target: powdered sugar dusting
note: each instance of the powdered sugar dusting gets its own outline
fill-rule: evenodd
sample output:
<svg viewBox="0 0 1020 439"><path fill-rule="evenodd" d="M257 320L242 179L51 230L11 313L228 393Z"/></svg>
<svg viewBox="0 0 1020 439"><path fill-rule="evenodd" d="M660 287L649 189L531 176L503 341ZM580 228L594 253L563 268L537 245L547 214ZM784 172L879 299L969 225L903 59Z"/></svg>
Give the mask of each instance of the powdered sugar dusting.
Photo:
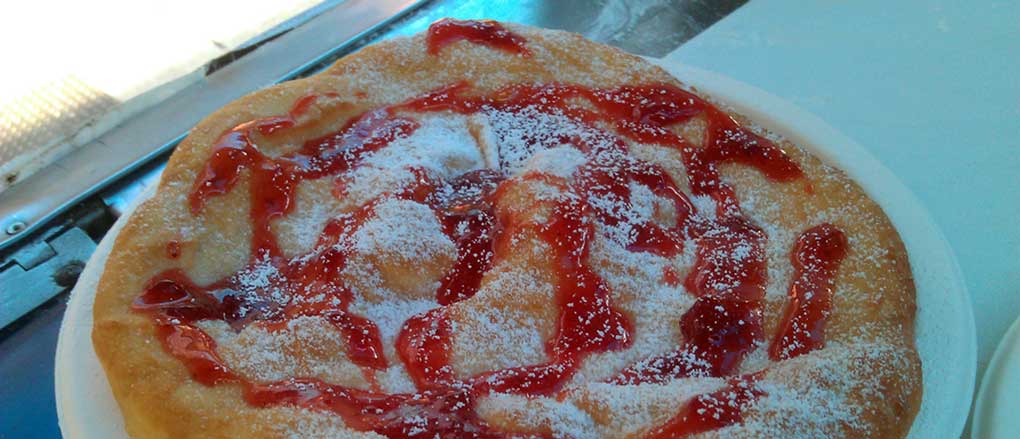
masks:
<svg viewBox="0 0 1020 439"><path fill-rule="evenodd" d="M514 424L533 430L549 430L554 438L575 439L592 439L600 437L594 420L591 415L568 401L559 401L553 398L543 397L531 397L508 394L492 394L482 398L479 402L477 410L481 417L496 425L515 426Z"/></svg>
<svg viewBox="0 0 1020 439"><path fill-rule="evenodd" d="M590 204L597 209L610 213L622 220L613 225L600 224L602 233L623 247L633 243L637 236L636 227L649 223L660 223L659 218L664 218L670 221L661 221L665 223L675 222L676 214L672 205L662 198L655 195L648 187L631 181L628 186L630 193L630 200L624 200L612 193L593 195L588 198Z"/></svg>
<svg viewBox="0 0 1020 439"><path fill-rule="evenodd" d="M523 173L534 172L551 175L563 178L568 178L582 165L589 160L582 152L571 146L564 145L554 147L547 149L538 151L529 158L523 168Z"/></svg>
<svg viewBox="0 0 1020 439"><path fill-rule="evenodd" d="M418 261L435 259L442 254L451 255L456 251L454 245L443 232L433 212L427 206L414 202L390 198L386 198L376 206L374 218L367 221L356 233L353 238L354 243L353 248L360 253L382 255L388 258L392 258L398 263L408 263Z"/></svg>
<svg viewBox="0 0 1020 439"><path fill-rule="evenodd" d="M595 147L612 142L615 138L606 136L600 131L584 125L572 118L556 110L540 109L533 105L509 111L491 109L484 112L484 126L482 138L486 144L498 154L500 168L510 175L520 175L525 169L525 164L534 156L548 150L563 146L565 141L578 142ZM546 158L537 158L531 167L542 166L548 170L559 168L553 175L569 175L579 163L577 154L570 153L568 149L559 153L547 152L543 157L562 156L555 162L548 162Z"/></svg>
<svg viewBox="0 0 1020 439"><path fill-rule="evenodd" d="M235 295L241 298L242 305L237 310L239 317L243 319L251 312L257 311L249 308L248 304L269 302L273 306L282 306L291 300L291 296L281 286L282 278L278 268L267 256L258 259L252 264L235 274L232 279L236 289Z"/></svg>
<svg viewBox="0 0 1020 439"><path fill-rule="evenodd" d="M339 177L343 183L344 203L351 207L358 206L385 193L407 185L416 178L411 169L422 169L439 178L449 178L486 166L479 146L470 132L466 118L450 114L428 114L414 116L421 126L409 135L397 139L386 147L366 157L360 166Z"/></svg>
<svg viewBox="0 0 1020 439"><path fill-rule="evenodd" d="M614 239L598 239L593 243L591 259L595 264L597 271L609 285L619 306L629 314L643 317L634 320L633 343L629 349L592 355L584 364L573 381L575 383L608 379L624 368L641 360L671 350L681 342L678 319L694 302L694 298L678 285L668 285L662 282L662 272L668 265L684 274L689 268L691 256L689 251L670 260L653 254L628 251Z"/></svg>
<svg viewBox="0 0 1020 439"><path fill-rule="evenodd" d="M724 385L725 380L717 378L691 378L676 380L666 384L616 385L596 382L588 383L571 394L570 399L592 415L597 421L601 437L632 437L644 432L652 426L659 425L672 417L693 396L714 391Z"/></svg>
<svg viewBox="0 0 1020 439"><path fill-rule="evenodd" d="M408 136L399 138L370 156L365 161L365 165L382 169L423 168L443 177L451 177L482 167L484 163L476 143L469 131L466 118L442 113L414 116L421 126Z"/></svg>
<svg viewBox="0 0 1020 439"><path fill-rule="evenodd" d="M204 321L199 324L217 343L219 353L231 368L261 382L280 381L294 376L313 377L358 388L367 388L359 368L348 360L343 354L346 345L340 334L331 323L320 317L298 317L288 322L286 328L274 331L258 324L247 326L239 332L232 331L223 321Z"/></svg>
<svg viewBox="0 0 1020 439"><path fill-rule="evenodd" d="M274 411L267 423L274 426L270 429L282 439L382 439L385 437L373 432L360 432L348 428L339 417L324 413L312 412L295 408L282 408Z"/></svg>
<svg viewBox="0 0 1020 439"><path fill-rule="evenodd" d="M551 333L552 321L529 311L530 303L552 300L554 294L552 285L544 281L538 273L522 267L502 267L496 266L473 300L456 304L451 311L454 318L453 339L454 353L452 365L467 376L487 371L540 363L548 360L544 346Z"/></svg>
<svg viewBox="0 0 1020 439"><path fill-rule="evenodd" d="M723 435L731 434L737 437L760 437L774 431L788 432L789 437L816 438L845 437L850 431L875 433L866 419L878 410L886 410L883 400L901 394L886 385L892 378L911 368L908 353L891 345L871 341L867 338L861 338L854 344L833 343L828 347L813 354L778 363L767 373L768 377L754 385L766 393L746 411L745 423L719 431Z"/></svg>
<svg viewBox="0 0 1020 439"><path fill-rule="evenodd" d="M329 198L322 202L311 197L299 199L300 208L296 209L299 213L290 215L274 224L274 231L279 237L279 241L285 245L290 250L287 254L297 254L309 251L313 248L319 235L329 219L337 215L336 202Z"/></svg>
<svg viewBox="0 0 1020 439"><path fill-rule="evenodd" d="M401 300L395 298L379 302L358 301L352 304L351 311L371 320L378 326L383 343L383 347L388 358L397 358L394 348L397 336L404 323L412 317L426 312L439 306L434 300Z"/></svg>

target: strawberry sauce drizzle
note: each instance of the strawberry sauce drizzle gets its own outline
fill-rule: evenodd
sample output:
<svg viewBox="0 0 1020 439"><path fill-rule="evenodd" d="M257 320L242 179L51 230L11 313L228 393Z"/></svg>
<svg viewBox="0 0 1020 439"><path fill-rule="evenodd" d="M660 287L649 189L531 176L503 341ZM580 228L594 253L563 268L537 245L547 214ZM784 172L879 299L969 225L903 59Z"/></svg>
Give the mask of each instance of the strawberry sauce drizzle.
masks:
<svg viewBox="0 0 1020 439"><path fill-rule="evenodd" d="M181 246L179 241L175 240L169 240L166 245L166 256L170 259L176 259L180 257L181 251Z"/></svg>
<svg viewBox="0 0 1020 439"><path fill-rule="evenodd" d="M740 217L726 218L699 238L695 264L683 283L688 291L698 297L694 305L680 318L680 328L685 340L677 350L647 359L626 369L610 381L619 384L660 383L677 378L696 376L718 377L731 375L736 371L745 356L756 348L762 334L762 302L765 290L766 268L764 246L766 237L761 230Z"/></svg>
<svg viewBox="0 0 1020 439"><path fill-rule="evenodd" d="M475 44L487 46L510 53L527 56L531 54L526 45L526 40L503 27L500 23L488 20L459 20L448 18L444 18L430 25L427 34L426 41L428 54L437 55L442 48L458 41L465 40Z"/></svg>
<svg viewBox="0 0 1020 439"><path fill-rule="evenodd" d="M291 114L285 117L269 117L242 124L224 133L213 148L213 154L198 177L189 196L192 213L200 214L209 198L229 192L236 183L243 169L251 172L250 192L252 200L250 214L254 228L253 257L260 257L264 253L274 257L282 256L271 228L271 221L289 213L293 207L292 198L298 182L305 179L314 179L337 174L354 168L364 156L381 148L398 138L407 136L418 127L417 122L406 118L392 117L384 110L369 112L354 120L339 133L305 141L299 151L278 157L271 157L263 153L253 139L258 134L269 136L296 125L301 110L307 108L314 99L300 99Z"/></svg>
<svg viewBox="0 0 1020 439"><path fill-rule="evenodd" d="M205 286L196 285L179 269L155 275L133 307L152 316L165 349L183 362L197 381L210 385L235 382L243 387L245 399L254 406L294 405L339 414L351 428L404 438L414 431L445 437L508 437L480 420L474 409L476 398L494 392L556 396L588 355L629 347L634 326L612 303L608 285L586 262L597 221L610 226L625 220L618 213L588 202L593 197L611 195L629 203L632 184L644 186L670 203L675 213L675 224L638 224L628 250L670 257L679 254L686 239L696 242L696 263L687 277L665 271L666 283L684 286L698 299L678 321L685 340L677 350L624 369L612 382L623 384L664 381L685 376L731 376L762 337L761 310L765 283L764 232L742 216L732 190L719 179L718 165L731 162L752 166L776 182L799 179L802 171L781 150L697 96L673 86L663 84L597 89L565 84L513 85L489 95L472 95L470 84L457 83L404 103L363 113L336 133L306 141L298 151L274 157L260 151L257 142L301 128L303 114L337 96L311 95L299 100L289 114L246 122L222 134L188 198L194 215L201 214L211 198L229 193L247 170L251 195L250 215L254 226L251 262L242 273L269 264L278 272L268 288L244 292L237 275ZM447 181L435 180L424 170L412 169L419 178L413 185L383 196L412 200L431 207L445 232L456 245L458 257L435 294L440 307L408 319L396 339L396 352L419 390L412 394L390 394L344 387L301 376L273 383L254 383L230 370L216 352L216 342L196 325L203 320L223 320L236 330L253 323L280 331L296 316L321 316L337 327L345 338L348 356L373 381L374 372L388 367L378 329L370 320L347 311L353 296L341 278L347 255L341 244L372 216L378 199L329 222L312 253L287 260L278 247L270 223L292 211L294 191L301 180L338 176L338 194L343 194L340 175L358 166L364 157L415 131L418 123L399 114L408 111L472 114L493 111L518 112L526 108L563 115L587 127L612 126L627 139L676 148L684 159L692 192L716 200L717 221L695 220L694 207L664 170L629 157L623 138L606 145L587 145L585 140L563 136L562 142L574 144L590 157L566 189L575 195L557 205L544 225L523 226L494 214L503 187L514 182L496 170L475 171ZM445 306L472 297L499 255L499 239L519 227L529 227L554 250L558 328L546 347L548 363L492 371L468 378L458 377L450 364L453 328ZM762 393L753 388L754 377L740 377L716 392L697 396L649 437L676 437L717 428L741 421L740 411ZM462 39L526 55L525 41L494 23L443 20L430 27L427 41L431 53ZM839 230L827 225L818 239L803 238L793 259L799 273L790 295L794 300L805 287L828 289L837 264L812 262L842 255L828 244ZM827 315L827 302L799 301L789 309L786 326L795 327ZM707 144L695 148L669 128L698 118L707 124ZM573 99L586 99L594 109L567 104ZM607 158L606 149L624 153L624 160ZM823 334L820 329L809 332L815 347ZM721 404L723 397L736 398L736 404Z"/></svg>
<svg viewBox="0 0 1020 439"><path fill-rule="evenodd" d="M839 229L827 222L806 231L799 237L791 254L791 261L795 270L795 275L789 289L790 301L787 306L780 328L772 342L769 353L772 360L783 360L796 357L823 347L825 341L824 332L826 323L831 310L832 293L836 271L848 252L847 238Z"/></svg>
<svg viewBox="0 0 1020 439"><path fill-rule="evenodd" d="M467 173L450 182L448 186L451 193L471 195L457 196L440 203L434 201L430 203L440 216L444 231L457 244L458 258L453 268L441 281L437 294L437 300L440 305L446 305L472 297L478 291L483 275L492 268L494 239L501 233L500 227L492 211L495 191L504 178L500 173L490 170L480 170Z"/></svg>

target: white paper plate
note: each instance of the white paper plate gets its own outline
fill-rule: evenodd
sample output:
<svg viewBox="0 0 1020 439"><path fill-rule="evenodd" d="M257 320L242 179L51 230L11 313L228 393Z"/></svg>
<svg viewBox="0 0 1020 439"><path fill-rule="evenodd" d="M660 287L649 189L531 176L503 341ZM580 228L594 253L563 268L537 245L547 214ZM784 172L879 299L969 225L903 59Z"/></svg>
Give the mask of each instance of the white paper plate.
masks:
<svg viewBox="0 0 1020 439"><path fill-rule="evenodd" d="M972 428L972 439L1015 439L1020 433L1020 376L1020 317L1018 317L1008 330L998 346L984 375L975 407Z"/></svg>
<svg viewBox="0 0 1020 439"><path fill-rule="evenodd" d="M975 330L970 302L959 267L945 239L920 203L896 177L862 147L816 117L768 93L715 73L658 60L649 60L661 65L676 76L710 94L769 129L784 136L845 171L884 209L898 230L908 250L918 292L917 342L923 364L924 396L921 410L910 432L910 439L959 437L966 420L974 386L976 359ZM61 430L66 439L127 439L123 420L91 344L92 307L96 284L115 236L129 215L125 214L103 240L88 264L73 292L61 330L56 356L56 401Z"/></svg>

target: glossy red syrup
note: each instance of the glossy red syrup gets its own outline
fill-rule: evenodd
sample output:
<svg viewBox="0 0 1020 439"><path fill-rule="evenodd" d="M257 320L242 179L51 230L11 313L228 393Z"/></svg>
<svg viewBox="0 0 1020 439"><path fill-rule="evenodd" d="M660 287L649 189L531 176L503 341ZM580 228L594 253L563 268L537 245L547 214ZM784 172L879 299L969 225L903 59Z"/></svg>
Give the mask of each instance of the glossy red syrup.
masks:
<svg viewBox="0 0 1020 439"><path fill-rule="evenodd" d="M289 114L246 122L224 133L193 187L189 200L193 214L200 215L213 198L228 193L247 174L252 200L249 214L255 227L249 271L268 265L276 271L268 289L243 292L239 274L205 286L196 285L180 271L172 270L153 277L133 307L152 316L165 349L186 364L196 380L210 386L231 381L242 386L246 400L254 406L294 405L336 413L351 427L392 437L407 437L417 431L429 437L509 437L479 420L473 408L478 397L493 392L556 396L588 355L627 348L633 340L633 324L612 304L610 287L587 263L596 221L612 226L628 219L590 202L596 195L630 200L632 184L643 186L670 204L676 216L673 224L637 223L628 250L675 256L687 240L696 242L696 263L686 278L666 270L665 283L685 286L698 300L678 321L685 342L675 351L628 368L612 381L620 383L662 382L681 376L731 376L761 338L761 304L765 283L764 233L742 216L731 190L719 179L718 165L730 162L752 166L774 180L787 181L800 177L800 170L777 146L749 131L695 95L667 84L600 89L558 84L511 86L490 95L471 95L469 83L457 83L396 106L366 112L335 133L306 141L297 151L273 157L259 149L258 142L302 127L303 115L322 102L323 95L300 99ZM717 221L694 220L694 207L664 170L629 157L624 139L588 145L585 139L562 136L590 156L565 189L577 195L560 203L543 225L525 225L493 214L505 186L514 182L495 170L474 171L450 180L439 180L416 168L417 182L389 195L429 205L457 248L458 258L435 292L440 307L407 320L396 340L397 359L385 359L377 326L369 320L348 311L352 296L341 276L348 255L336 244L349 238L374 212L375 201L329 222L320 236L316 250L289 260L280 253L272 229L272 221L291 212L294 190L301 180L337 176L337 196L344 195L343 173L357 167L364 157L417 130L418 122L399 115L402 111L452 111L465 114L492 111L518 112L527 108L562 114L593 128L608 123L628 138L677 148L683 156L693 191L717 200ZM551 247L556 277L557 330L546 346L550 362L458 377L449 363L453 329L444 306L472 297L502 250L500 238L519 227L528 227ZM314 379L298 377L273 383L256 383L232 373L217 354L215 342L195 324L204 320L223 320L236 330L252 323L279 330L297 316L321 316L336 326L345 337L348 357L365 370L367 378L393 361L401 361L419 390L413 394L390 394L342 387ZM698 396L652 437L677 437L740 422L740 409L761 394L743 377L718 392ZM443 20L430 27L428 41L431 52L460 39L527 54L524 40L493 23ZM697 117L707 121L708 145L694 148L668 128ZM796 253L810 252L799 262L807 283L817 282L819 269L809 260L815 246L810 239ZM573 99L585 99L594 105L586 109L566 104ZM606 159L605 148L624 153L625 159ZM723 396L736 402L722 406ZM789 321L801 322L798 311Z"/></svg>
<svg viewBox="0 0 1020 439"><path fill-rule="evenodd" d="M500 174L491 170L479 170L462 175L449 183L452 194L467 194L447 200L442 203L431 203L439 215L445 232L457 246L458 258L453 268L441 281L437 294L437 300L440 305L446 305L469 298L477 292L483 276L492 267L494 239L501 233L500 226L492 211L494 202L493 195L499 184L505 178Z"/></svg>
<svg viewBox="0 0 1020 439"><path fill-rule="evenodd" d="M679 149L683 155L692 192L697 195L711 195L717 202L720 215L739 215L739 209L731 189L719 180L718 165L733 162L753 167L775 181L791 181L802 176L801 169L772 142L739 125L733 118L692 93L670 85L647 85L642 86L625 86L615 90L596 92L594 98L600 101L602 108L616 116L613 121L619 130L638 141L671 145ZM694 148L667 127L697 118L706 121L706 144L700 148Z"/></svg>
<svg viewBox="0 0 1020 439"><path fill-rule="evenodd" d="M553 247L558 264L556 270L559 280L557 293L560 311L560 323L555 337L547 350L558 358L571 358L590 353L621 349L629 345L631 325L622 314L611 306L610 293L605 283L586 263L589 251L589 245L594 233L594 224L587 218L584 204L567 201L556 208L551 219L541 231L544 239Z"/></svg>
<svg viewBox="0 0 1020 439"><path fill-rule="evenodd" d="M435 55L439 53L441 49L455 42L463 40L515 54L530 55L530 51L526 48L526 40L522 37L511 32L505 28L498 22L486 20L460 20L445 18L431 24L427 32L426 42L429 54Z"/></svg>
<svg viewBox="0 0 1020 439"><path fill-rule="evenodd" d="M699 238L696 261L684 282L687 289L698 298L695 303L680 319L680 328L685 340L677 350L646 360L623 371L611 381L618 384L661 383L677 378L696 376L728 376L735 372L745 355L755 349L762 334L762 314L761 307L766 279L764 247L765 234L741 218L726 219Z"/></svg>
<svg viewBox="0 0 1020 439"><path fill-rule="evenodd" d="M209 198L229 192L236 183L242 171L247 169L251 174L250 192L252 200L250 214L254 228L253 251L275 257L281 255L271 228L271 221L290 212L293 194L298 181L333 175L350 169L357 165L364 156L417 129L417 123L409 119L389 116L384 110L367 113L353 121L341 132L306 141L299 151L278 157L271 157L263 153L253 139L256 132L266 136L297 125L295 116L265 118L240 125L222 135L214 147L214 152L196 181L189 198L192 212L199 215ZM302 99L292 114L307 104L308 100Z"/></svg>
<svg viewBox="0 0 1020 439"><path fill-rule="evenodd" d="M644 223L631 225L635 235L633 241L627 247L630 251L647 252L666 257L673 257L681 251L684 237L690 235L689 222L694 210L689 200L681 193L672 180L660 167L648 165L624 164L599 164L593 161L579 173L580 184L587 196L602 197L609 195L626 203L631 204L631 190L629 184L634 183L647 187L655 195L669 201L677 217L674 225L665 227L650 221ZM610 227L626 221L620 212L594 207L593 214L603 223Z"/></svg>
<svg viewBox="0 0 1020 439"><path fill-rule="evenodd" d="M804 175L799 167L774 143L741 126L731 117L694 94L668 84L620 87L613 89L593 89L572 85L557 84L515 85L488 96L471 96L467 94L468 84L458 82L397 107L423 111L452 111L467 114L489 109L511 111L529 107L544 110L555 110L587 123L606 122L616 126L622 134L640 142L661 144L679 149L683 157L692 191L698 195L710 195L717 201L719 214L725 216L739 216L739 209L731 189L720 180L718 166L727 163L737 163L753 167L774 181L793 181ZM707 140L705 147L694 147L669 128L696 118L703 119L707 124ZM572 98L583 98L593 103L599 111L567 106L567 101ZM563 139L577 143L583 143L583 139Z"/></svg>
<svg viewBox="0 0 1020 439"><path fill-rule="evenodd" d="M680 275L675 268L671 266L667 266L663 268L662 279L662 283L669 286L673 287L681 285L681 280Z"/></svg>
<svg viewBox="0 0 1020 439"><path fill-rule="evenodd" d="M791 261L795 270L794 279L789 289L789 300L782 322L770 348L770 357L774 360L789 359L824 347L826 322L830 314L834 279L837 270L848 250L847 238L839 229L827 222L805 231L798 239L791 255Z"/></svg>
<svg viewBox="0 0 1020 439"><path fill-rule="evenodd" d="M397 339L397 351L417 387L425 389L447 385L454 381L453 371L449 364L449 351L451 344L452 328L442 309L438 309L410 318L404 325Z"/></svg>
<svg viewBox="0 0 1020 439"><path fill-rule="evenodd" d="M176 259L180 257L181 251L181 245L179 241L175 240L169 240L166 245L166 254L168 258L172 259Z"/></svg>
<svg viewBox="0 0 1020 439"><path fill-rule="evenodd" d="M341 416L348 427L363 431L372 431L390 438L434 437L443 438L506 438L511 436L493 429L480 420L474 412L475 395L469 390L452 387L424 390L412 395L404 394L390 395L370 392L333 385L314 379L295 378L286 381L267 384L250 384L245 389L244 398L255 407L269 407L279 405L295 405L315 410L331 412ZM542 435L515 434L511 437L534 438Z"/></svg>
<svg viewBox="0 0 1020 439"><path fill-rule="evenodd" d="M197 320L213 317L211 312L198 306L196 298L189 292L196 288L180 270L173 270L161 274L149 281L143 294L136 299L133 305L134 309L153 313L158 335L166 351L180 360L187 366L195 380L207 385L213 385L223 382L232 381L236 378L216 352L216 342L192 323Z"/></svg>

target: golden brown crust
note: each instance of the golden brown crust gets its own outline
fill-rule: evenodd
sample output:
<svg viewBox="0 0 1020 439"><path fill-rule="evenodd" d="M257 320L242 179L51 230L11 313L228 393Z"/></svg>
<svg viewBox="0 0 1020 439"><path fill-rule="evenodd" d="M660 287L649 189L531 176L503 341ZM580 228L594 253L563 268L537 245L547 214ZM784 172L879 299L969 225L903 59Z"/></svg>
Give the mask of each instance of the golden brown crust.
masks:
<svg viewBox="0 0 1020 439"><path fill-rule="evenodd" d="M226 384L210 387L193 381L183 364L163 351L149 316L132 311L130 305L149 278L167 269L181 266L199 285L233 274L248 262L252 229L247 215L248 191L238 189L216 198L196 217L190 211L186 196L221 133L245 121L286 113L298 98L313 93L337 93L347 104L337 107L319 130L329 132L364 110L395 103L465 79L484 92L512 83L573 83L601 88L640 83L679 83L666 72L634 56L567 33L507 25L526 39L531 57L521 57L467 42L454 43L434 56L426 54L424 36L396 39L369 46L343 59L319 75L278 85L243 97L204 119L172 155L155 196L139 207L118 236L99 285L94 310L93 342L132 436L141 439L176 438L281 438L297 432L299 437L337 437L343 422L334 416L286 407L255 409L242 400L240 386ZM723 179L733 186L747 214L769 233L770 280L764 316L765 334L775 334L790 277L788 253L799 232L824 221L840 226L850 239L851 250L838 273L826 349L775 365L766 373L767 401L745 411L745 423L706 433L699 437L795 437L797 433L830 437L904 438L920 405L921 385L920 361L914 348L915 293L906 252L894 228L878 206L848 177L784 140L781 145L804 170L805 180L780 185L747 166L724 165ZM700 384L693 379L649 389L606 389L607 385L582 386L568 402L603 436L636 436L673 415ZM550 429L555 420L535 418L556 401L516 401L509 397L479 405L491 423L510 429ZM295 213L320 203L340 212L351 208L331 197L328 185L312 183L299 189ZM551 293L538 291L533 295L521 293L519 312L547 321L542 298ZM632 273L633 267L619 266L609 250L592 254L594 264L609 272ZM275 224L283 234L291 226L293 238L280 241L290 256L300 249L300 228L283 219ZM456 359L466 372L483 370L501 359ZM459 306L466 318L495 299L480 293L476 302ZM753 372L769 363L762 351L747 359L742 371ZM165 258L167 241L178 240L183 248L180 259ZM670 159L672 152L652 145L641 149L646 156ZM634 426L633 410L653 425ZM682 183L683 168L675 166L667 169ZM345 374L341 365L331 378L343 381ZM372 437L372 433L345 432L350 437ZM542 263L524 260L522 266ZM246 187L245 176L237 187Z"/></svg>

